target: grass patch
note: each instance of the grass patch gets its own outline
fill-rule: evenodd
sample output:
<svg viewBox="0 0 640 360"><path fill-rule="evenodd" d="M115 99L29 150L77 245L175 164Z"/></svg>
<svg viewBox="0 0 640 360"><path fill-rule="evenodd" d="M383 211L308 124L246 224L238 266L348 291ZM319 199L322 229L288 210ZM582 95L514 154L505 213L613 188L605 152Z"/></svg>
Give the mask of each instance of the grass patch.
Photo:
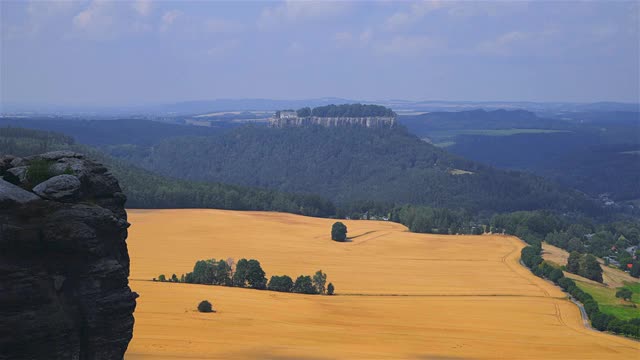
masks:
<svg viewBox="0 0 640 360"><path fill-rule="evenodd" d="M584 291L590 294L599 304L600 310L604 313L613 315L623 320L629 320L633 318L640 318L640 307L633 307L627 302L615 297L616 288L609 288L602 286L590 284L579 280L575 280L577 286ZM634 294L631 301L636 304L640 304L640 284L629 284L624 287L631 289Z"/></svg>

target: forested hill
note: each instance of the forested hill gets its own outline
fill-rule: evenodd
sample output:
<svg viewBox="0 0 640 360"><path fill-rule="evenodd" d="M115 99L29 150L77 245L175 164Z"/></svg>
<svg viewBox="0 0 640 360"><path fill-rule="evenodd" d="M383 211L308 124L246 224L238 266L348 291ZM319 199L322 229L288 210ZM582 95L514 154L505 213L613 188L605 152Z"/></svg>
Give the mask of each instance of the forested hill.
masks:
<svg viewBox="0 0 640 360"><path fill-rule="evenodd" d="M401 116L399 120L401 124L405 125L411 132L421 137L428 135L434 132L476 129L492 129L527 128L557 130L565 130L573 127L567 122L555 119L540 118L535 114L531 112L523 110L500 110L491 111L479 110L475 110L455 112L435 112L418 115L405 116Z"/></svg>
<svg viewBox="0 0 640 360"><path fill-rule="evenodd" d="M212 181L270 188L283 191L314 193L331 199L340 204L358 200L370 200L400 204L409 203L441 207L465 209L475 212L484 211L503 211L533 209L548 209L591 212L593 204L583 196L573 191L559 188L539 178L522 173L501 171L456 157L420 140L403 129L334 128L308 127L279 129L248 126L207 137L183 137L167 139L149 149L142 146L112 149L119 157L167 176L195 180Z"/></svg>
<svg viewBox="0 0 640 360"><path fill-rule="evenodd" d="M326 217L335 215L336 209L332 202L312 194L287 194L276 191L210 182L200 182L172 179L158 175L107 155L87 145L75 144L71 137L55 133L29 129L0 127L0 178L8 175L4 173L3 163L5 155L24 157L56 150L70 150L82 153L103 164L115 175L127 197L127 208L211 208L237 210L256 210L279 211L305 215Z"/></svg>
<svg viewBox="0 0 640 360"><path fill-rule="evenodd" d="M94 146L102 146L116 144L150 145L162 139L173 136L204 135L213 134L230 125L221 121L217 127L205 127L187 126L156 121L140 119L100 120L86 120L59 118L1 118L0 127L14 127L34 129L65 134L74 138L77 142Z"/></svg>

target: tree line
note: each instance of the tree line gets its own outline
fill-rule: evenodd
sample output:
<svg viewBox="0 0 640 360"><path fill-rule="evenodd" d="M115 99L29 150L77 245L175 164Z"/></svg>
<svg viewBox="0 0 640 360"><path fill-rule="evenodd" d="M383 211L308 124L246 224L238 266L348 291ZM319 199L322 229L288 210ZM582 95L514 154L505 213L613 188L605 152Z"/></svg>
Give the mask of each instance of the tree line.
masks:
<svg viewBox="0 0 640 360"><path fill-rule="evenodd" d="M378 105L358 104L348 104L334 105L334 104L316 107L312 109L308 107L302 108L297 110L297 115L300 117L316 116L314 117L394 117L397 115L389 108Z"/></svg>
<svg viewBox="0 0 640 360"><path fill-rule="evenodd" d="M574 298L581 302L594 328L601 331L610 331L610 332L636 338L640 338L640 318L631 319L627 321L620 319L615 316L601 312L597 301L589 294L580 289L572 279L565 277L562 270L551 265L542 259L542 250L539 244L525 246L521 252L521 261L536 275L550 280L560 287Z"/></svg>
<svg viewBox="0 0 640 360"><path fill-rule="evenodd" d="M640 244L640 222L630 219L596 224L590 219L581 217L575 218L569 218L547 211L536 211L530 212L521 211L511 213L494 215L490 221L490 232L502 232L516 236L530 244L540 246L543 241L572 253L576 252L583 255L573 254L571 272L581 273L597 281L602 281L598 275L594 261L585 254L616 260L620 269L629 272L631 276L640 277L640 252L631 253L626 249ZM590 265L584 265L586 260Z"/></svg>
<svg viewBox="0 0 640 360"><path fill-rule="evenodd" d="M209 259L205 260L198 260L195 264L192 272L182 274L179 278L175 273L168 279L165 274L161 274L152 281L212 285L247 288L285 292L289 292L305 294L321 294L333 295L336 287L331 283L327 284L327 275L319 269L313 276L299 275L295 281L287 275L278 276L273 275L268 282L259 260L241 258L237 263L231 258L224 260Z"/></svg>

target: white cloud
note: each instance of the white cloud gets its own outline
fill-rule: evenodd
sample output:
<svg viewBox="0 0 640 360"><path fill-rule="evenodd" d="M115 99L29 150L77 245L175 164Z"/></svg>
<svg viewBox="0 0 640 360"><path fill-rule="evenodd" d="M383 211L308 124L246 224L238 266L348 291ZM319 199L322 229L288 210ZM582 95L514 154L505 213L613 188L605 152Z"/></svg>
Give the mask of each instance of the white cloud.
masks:
<svg viewBox="0 0 640 360"><path fill-rule="evenodd" d="M207 19L204 23L204 30L208 32L219 33L235 33L240 32L244 30L244 26L238 22L222 19Z"/></svg>
<svg viewBox="0 0 640 360"><path fill-rule="evenodd" d="M528 32L520 31L512 31L504 33L491 40L482 42L475 48L475 52L493 55L509 55L513 54L526 55L534 54L540 56L558 55L571 46L575 41L565 36L566 34L553 27L550 27L539 31Z"/></svg>
<svg viewBox="0 0 640 360"><path fill-rule="evenodd" d="M273 7L268 7L263 10L258 20L258 27L272 27L289 23L295 23L303 21L331 19L335 17L344 15L350 11L352 6L351 2L335 1L298 1L288 0L281 4Z"/></svg>
<svg viewBox="0 0 640 360"><path fill-rule="evenodd" d="M447 10L438 13L438 16L447 16L455 18L463 18L475 16L510 16L516 13L523 13L527 11L529 5L528 1L517 0L513 1L466 1L444 0L424 0L420 1L411 2L407 9L398 11L387 18L383 26L386 31L398 31L420 21L428 15L439 10Z"/></svg>
<svg viewBox="0 0 640 360"><path fill-rule="evenodd" d="M335 43L340 47L348 47L359 46L363 47L368 45L371 41L373 37L373 32L369 27L358 34L354 34L350 32L339 32L334 35Z"/></svg>
<svg viewBox="0 0 640 360"><path fill-rule="evenodd" d="M412 3L409 9L405 11L399 11L390 16L385 22L384 26L385 30L394 31L414 23L428 14L452 3L435 0L430 1L421 1Z"/></svg>
<svg viewBox="0 0 640 360"><path fill-rule="evenodd" d="M438 42L430 36L395 36L389 40L380 42L374 45L374 50L382 54L403 55L413 55L424 52L424 51L434 49L438 46Z"/></svg>
<svg viewBox="0 0 640 360"><path fill-rule="evenodd" d="M102 0L93 0L87 8L76 15L73 19L73 23L75 27L81 30L92 31L104 30L112 24L114 19L110 8L113 3Z"/></svg>
<svg viewBox="0 0 640 360"><path fill-rule="evenodd" d="M160 28L161 31L167 31L175 22L178 18L182 16L182 12L178 10L169 10L164 13L161 19L162 24Z"/></svg>
<svg viewBox="0 0 640 360"><path fill-rule="evenodd" d="M26 7L26 11L28 15L28 21L25 28L25 33L34 34L38 32L43 28L50 24L51 21L57 17L67 15L73 11L75 7L79 5L80 1L29 1Z"/></svg>
<svg viewBox="0 0 640 360"><path fill-rule="evenodd" d="M132 3L132 7L134 8L136 12L142 16L148 16L151 12L152 8L152 4L151 0L137 0Z"/></svg>

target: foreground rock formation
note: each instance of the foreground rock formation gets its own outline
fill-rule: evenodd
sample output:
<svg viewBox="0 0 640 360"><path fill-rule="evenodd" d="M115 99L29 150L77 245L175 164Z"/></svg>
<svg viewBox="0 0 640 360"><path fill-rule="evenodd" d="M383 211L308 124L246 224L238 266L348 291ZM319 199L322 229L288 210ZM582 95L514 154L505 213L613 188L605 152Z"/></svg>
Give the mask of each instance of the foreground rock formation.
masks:
<svg viewBox="0 0 640 360"><path fill-rule="evenodd" d="M122 359L132 335L137 294L131 291L128 284L129 258L126 242L128 225L124 204L126 199L114 177L101 165L86 159L83 155L67 151L58 151L25 158L0 155L0 256L0 359Z"/></svg>

